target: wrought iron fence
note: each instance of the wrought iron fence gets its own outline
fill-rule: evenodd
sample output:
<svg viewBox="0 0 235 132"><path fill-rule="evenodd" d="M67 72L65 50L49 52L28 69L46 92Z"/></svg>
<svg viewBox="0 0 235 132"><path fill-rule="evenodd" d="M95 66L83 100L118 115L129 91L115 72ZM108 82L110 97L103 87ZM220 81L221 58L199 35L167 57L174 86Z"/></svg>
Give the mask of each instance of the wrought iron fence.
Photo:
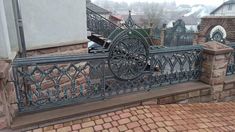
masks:
<svg viewBox="0 0 235 132"><path fill-rule="evenodd" d="M166 29L165 34L164 41L164 45L170 47L175 46L192 45L193 45L193 40L195 35L193 31L187 31L185 25L184 21L180 19L175 22L174 21L173 27L169 28Z"/></svg>
<svg viewBox="0 0 235 132"><path fill-rule="evenodd" d="M103 52L100 54L90 54L70 56L54 56L42 57L20 58L15 59L13 63L13 73L15 81L15 86L17 95L19 111L23 113L37 111L55 107L87 102L111 97L119 95L142 91L149 91L160 86L183 82L198 79L201 73L202 51L202 46L189 46L166 48L162 48L150 46L151 42L140 32L132 20L130 15L124 27L126 28L115 34L110 45L108 52ZM89 20L93 26L99 26L99 23L93 23L92 20ZM95 16L88 12L91 18Z"/></svg>
<svg viewBox="0 0 235 132"><path fill-rule="evenodd" d="M127 20L126 19L125 24L121 25L122 26L117 25L99 14L88 8L87 9L87 24L88 30L93 32L96 34L100 35L108 40L112 41L118 34L127 28L132 28L138 30L138 32L140 32L142 36L144 36L147 41L150 45L152 45L152 41L150 37L149 36L148 29L142 29L141 27L134 23L134 22L131 15L131 11L129 11L129 16Z"/></svg>
<svg viewBox="0 0 235 132"><path fill-rule="evenodd" d="M194 33L188 32L184 33L177 33L175 34L171 33L167 33L164 41L165 45L166 46L170 47L175 46L192 45L193 45Z"/></svg>
<svg viewBox="0 0 235 132"><path fill-rule="evenodd" d="M32 58L16 59L13 64L13 68L19 109L20 112L28 112L61 106L87 102L89 101L98 100L118 95L142 91L150 90L159 86L164 85L183 82L198 79L201 71L201 56L202 48L199 46L193 46L174 48L166 48L160 49L152 47L148 48L145 52L142 51L143 46L136 46L139 48L128 48L129 51L122 49L123 47L119 46L123 51L131 53L127 55L123 53L120 54L116 44L116 48L112 53L106 54L97 54L94 56L93 54L74 56L32 57ZM131 51L135 51L136 55Z"/></svg>
<svg viewBox="0 0 235 132"><path fill-rule="evenodd" d="M100 35L101 35L106 38L108 38L111 33L116 29L121 29L121 27L120 27L107 19L99 14L95 12L88 8L87 9L87 24L88 30Z"/></svg>
<svg viewBox="0 0 235 132"><path fill-rule="evenodd" d="M230 44L232 45L228 45L231 46L234 50L234 52L231 54L229 62L227 69L227 75L231 75L235 74L235 48L235 44Z"/></svg>

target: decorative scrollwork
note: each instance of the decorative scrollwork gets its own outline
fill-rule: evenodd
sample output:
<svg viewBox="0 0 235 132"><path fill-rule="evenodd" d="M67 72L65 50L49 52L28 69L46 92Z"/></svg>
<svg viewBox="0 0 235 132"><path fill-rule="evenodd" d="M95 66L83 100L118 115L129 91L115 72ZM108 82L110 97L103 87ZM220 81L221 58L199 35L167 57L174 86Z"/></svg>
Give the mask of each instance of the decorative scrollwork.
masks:
<svg viewBox="0 0 235 132"><path fill-rule="evenodd" d="M222 26L218 25L216 26L211 30L209 36L210 34L210 40L218 41L219 42L224 43L227 36L226 30L222 27Z"/></svg>
<svg viewBox="0 0 235 132"><path fill-rule="evenodd" d="M147 42L144 37L143 37L135 30L127 29L120 33L114 40L110 48L109 57L109 67L114 76L122 80L131 80L136 78L142 74L145 69L147 64L149 51L148 50L148 46Z"/></svg>
<svg viewBox="0 0 235 132"><path fill-rule="evenodd" d="M129 15L126 21L125 22L125 26L128 28L134 28L135 24L136 25L133 19L132 20L131 11L129 11Z"/></svg>

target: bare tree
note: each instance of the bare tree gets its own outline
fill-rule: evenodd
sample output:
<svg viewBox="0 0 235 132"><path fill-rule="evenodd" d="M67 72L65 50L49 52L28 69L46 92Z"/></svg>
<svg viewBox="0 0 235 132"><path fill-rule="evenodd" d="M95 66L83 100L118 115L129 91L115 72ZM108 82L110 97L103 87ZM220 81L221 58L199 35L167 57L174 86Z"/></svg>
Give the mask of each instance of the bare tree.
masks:
<svg viewBox="0 0 235 132"><path fill-rule="evenodd" d="M162 25L162 21L164 12L163 8L157 3L147 3L143 8L144 14L146 18L145 17L146 21L145 19L145 24L147 24L147 26L155 28L153 27L156 27Z"/></svg>

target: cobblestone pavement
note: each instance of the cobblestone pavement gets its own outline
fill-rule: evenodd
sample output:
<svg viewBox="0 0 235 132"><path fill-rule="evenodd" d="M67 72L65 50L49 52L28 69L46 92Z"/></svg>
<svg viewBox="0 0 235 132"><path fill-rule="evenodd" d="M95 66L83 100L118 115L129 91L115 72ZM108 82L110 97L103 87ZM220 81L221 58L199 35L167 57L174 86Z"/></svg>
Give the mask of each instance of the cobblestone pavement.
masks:
<svg viewBox="0 0 235 132"><path fill-rule="evenodd" d="M163 132L186 131L197 132L195 131L206 132L228 131L235 132L235 102L230 102L228 103L216 103L194 104L183 104L161 105L151 105L139 106L121 110L92 117L54 125L32 130L29 132L64 132L71 131L78 132L76 131L85 132L99 131L110 132L116 132L120 131L135 132L151 131L154 132L156 131Z"/></svg>

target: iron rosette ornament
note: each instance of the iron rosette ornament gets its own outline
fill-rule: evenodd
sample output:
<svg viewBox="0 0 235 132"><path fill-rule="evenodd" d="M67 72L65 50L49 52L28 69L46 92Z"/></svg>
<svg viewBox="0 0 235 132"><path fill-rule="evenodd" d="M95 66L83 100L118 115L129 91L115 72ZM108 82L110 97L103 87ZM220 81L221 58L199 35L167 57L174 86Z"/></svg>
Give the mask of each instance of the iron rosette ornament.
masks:
<svg viewBox="0 0 235 132"><path fill-rule="evenodd" d="M116 36L112 42L112 43L109 50L109 57L108 61L109 67L111 71L115 77L121 80L132 80L140 76L144 71L145 70L148 63L149 53L149 46L147 40L142 36L140 32L139 32L135 29L134 29L129 28L125 29Z"/></svg>

